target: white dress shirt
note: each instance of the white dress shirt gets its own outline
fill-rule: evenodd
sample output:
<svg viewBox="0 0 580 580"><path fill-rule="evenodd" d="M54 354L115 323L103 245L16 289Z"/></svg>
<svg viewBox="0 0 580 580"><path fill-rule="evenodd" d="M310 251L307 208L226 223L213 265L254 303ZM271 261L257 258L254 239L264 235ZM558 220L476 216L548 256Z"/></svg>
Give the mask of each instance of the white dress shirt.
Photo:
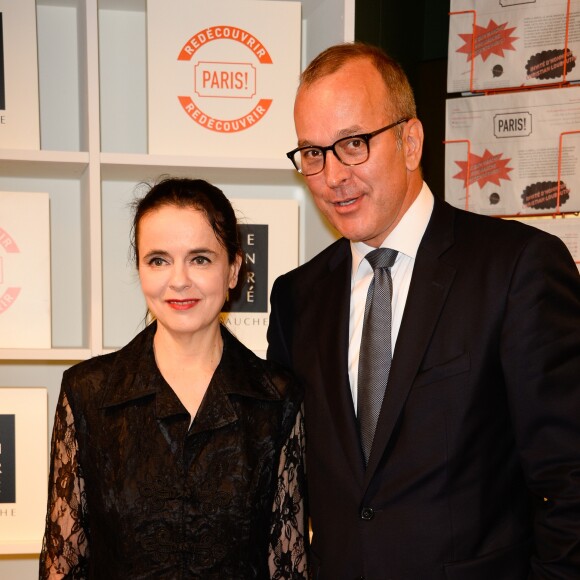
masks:
<svg viewBox="0 0 580 580"><path fill-rule="evenodd" d="M391 270L391 275L393 284L391 338L392 351L394 352L406 302L418 248L431 216L434 203L433 195L424 181L423 186L418 196L391 233L380 246L397 250L398 254ZM355 411L357 411L357 399L359 355L366 299L369 286L373 277L373 271L368 261L364 259L367 253L375 249L362 242L351 242L352 260L351 292L349 330L348 371Z"/></svg>

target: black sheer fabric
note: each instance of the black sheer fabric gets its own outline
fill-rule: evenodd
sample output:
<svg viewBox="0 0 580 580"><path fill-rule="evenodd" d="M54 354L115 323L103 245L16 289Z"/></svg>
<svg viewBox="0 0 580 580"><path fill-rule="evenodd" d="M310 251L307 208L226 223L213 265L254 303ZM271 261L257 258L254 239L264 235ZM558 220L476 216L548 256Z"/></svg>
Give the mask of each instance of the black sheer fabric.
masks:
<svg viewBox="0 0 580 580"><path fill-rule="evenodd" d="M152 344L155 327L154 323L119 352L85 361L65 372L54 423L46 530L40 561L40 578L172 579L195 578L210 580L258 578L307 579L303 420L301 410L302 392L287 373L251 353L223 328L224 352L194 422L155 366Z"/></svg>

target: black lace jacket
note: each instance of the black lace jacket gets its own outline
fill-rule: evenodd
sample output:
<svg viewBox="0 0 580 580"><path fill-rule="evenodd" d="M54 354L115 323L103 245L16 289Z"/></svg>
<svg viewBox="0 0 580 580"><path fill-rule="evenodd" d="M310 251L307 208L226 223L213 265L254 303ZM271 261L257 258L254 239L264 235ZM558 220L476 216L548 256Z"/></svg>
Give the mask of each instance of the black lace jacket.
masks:
<svg viewBox="0 0 580 580"><path fill-rule="evenodd" d="M304 490L302 392L294 380L274 364L258 358L222 327L224 353L191 427L190 416L158 370L153 353L154 322L121 351L82 362L65 372L54 424L45 537L40 560L40 578L164 579L201 578L205 580L260 578L301 579L307 577Z"/></svg>

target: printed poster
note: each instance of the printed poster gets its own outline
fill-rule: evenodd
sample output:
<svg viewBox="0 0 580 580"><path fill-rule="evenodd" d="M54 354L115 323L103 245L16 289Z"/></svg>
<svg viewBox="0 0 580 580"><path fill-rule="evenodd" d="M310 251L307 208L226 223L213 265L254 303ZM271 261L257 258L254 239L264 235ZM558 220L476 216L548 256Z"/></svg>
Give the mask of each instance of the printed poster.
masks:
<svg viewBox="0 0 580 580"><path fill-rule="evenodd" d="M270 302L270 292L275 279L279 276L298 266L299 245L298 236L298 202L294 200L232 199L232 204L236 211L242 235L246 273L245 279L241 288L235 295L231 293L222 313L222 320L228 329L234 334L251 350L265 352L267 348L266 334L269 320Z"/></svg>
<svg viewBox="0 0 580 580"><path fill-rule="evenodd" d="M36 0L0 0L0 149L15 149L36 150L40 149L37 43L36 28Z"/></svg>
<svg viewBox="0 0 580 580"><path fill-rule="evenodd" d="M449 99L446 103L445 196L453 206L488 215L539 215L580 212L580 85L567 88L551 89Z"/></svg>
<svg viewBox="0 0 580 580"><path fill-rule="evenodd" d="M48 459L47 389L38 387L0 387L0 554L23 554L40 553L47 505Z"/></svg>
<svg viewBox="0 0 580 580"><path fill-rule="evenodd" d="M0 192L0 348L51 348L51 295L49 194L37 192Z"/></svg>
<svg viewBox="0 0 580 580"><path fill-rule="evenodd" d="M294 142L293 105L300 69L301 2L250 0L217 0L210 2L203 0L147 0L148 82L148 108L149 154L191 155L224 158L248 158L283 159L290 144Z"/></svg>
<svg viewBox="0 0 580 580"><path fill-rule="evenodd" d="M451 0L450 6L447 92L481 91L509 87L535 86L565 81L576 81L580 79L580 64L577 60L580 54L580 0L496 0ZM566 28L569 36L566 40Z"/></svg>

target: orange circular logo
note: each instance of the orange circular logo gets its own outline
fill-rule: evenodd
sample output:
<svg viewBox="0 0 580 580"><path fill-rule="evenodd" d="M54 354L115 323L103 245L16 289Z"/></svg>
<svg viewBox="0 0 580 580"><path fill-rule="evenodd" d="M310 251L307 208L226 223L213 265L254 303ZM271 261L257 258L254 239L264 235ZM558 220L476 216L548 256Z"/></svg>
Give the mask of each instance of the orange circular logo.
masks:
<svg viewBox="0 0 580 580"><path fill-rule="evenodd" d="M260 121L267 113L272 103L272 99L258 97L256 102L258 68L253 63L255 58L261 66L273 63L268 51L258 39L250 33L237 26L211 26L193 35L183 46L178 57L178 61L192 61L199 49L214 41L235 41L246 47L252 56L252 62L234 62L219 60L196 60L194 68L194 88L195 96L178 96L179 101L186 114L194 121L206 129L222 133L232 133L246 130ZM202 99L245 99L251 102L250 109L239 117L223 119L209 113L199 103Z"/></svg>

